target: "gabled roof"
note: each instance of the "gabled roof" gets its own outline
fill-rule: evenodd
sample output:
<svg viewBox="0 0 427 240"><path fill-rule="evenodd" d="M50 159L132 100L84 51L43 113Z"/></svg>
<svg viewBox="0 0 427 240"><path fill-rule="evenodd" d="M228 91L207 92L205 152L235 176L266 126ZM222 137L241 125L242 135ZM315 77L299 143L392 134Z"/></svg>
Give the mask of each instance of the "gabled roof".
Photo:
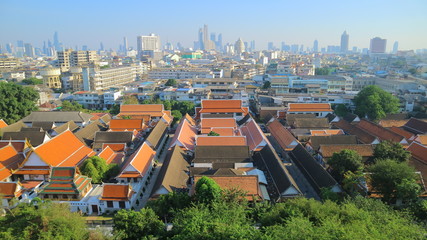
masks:
<svg viewBox="0 0 427 240"><path fill-rule="evenodd" d="M221 128L225 127L229 128L233 128L237 127L237 124L235 119L233 118L202 118L200 122L201 133L204 134L208 134L211 130L212 128L216 128L220 127Z"/></svg>
<svg viewBox="0 0 427 240"><path fill-rule="evenodd" d="M184 152L179 146L175 146L173 149L168 151L167 155L157 178L155 185L153 189L153 195L155 195L158 190L162 187L166 189L169 192L177 191L178 190L187 188L187 184L189 177L188 172L191 165L186 161Z"/></svg>
<svg viewBox="0 0 427 240"><path fill-rule="evenodd" d="M118 116L135 115L149 115L152 117L162 117L164 108L163 104L130 104L128 105L121 105L120 108L120 112Z"/></svg>
<svg viewBox="0 0 427 240"><path fill-rule="evenodd" d="M18 189L19 189L19 183L15 182L0 182L0 194L3 198L7 199L11 199L17 197L18 197L22 194L21 193Z"/></svg>
<svg viewBox="0 0 427 240"><path fill-rule="evenodd" d="M378 138L355 125L353 125L342 119L342 120L339 121L335 123L333 123L333 126L343 130L345 133L357 136L357 139L361 142L365 144L371 144L379 140L378 139Z"/></svg>
<svg viewBox="0 0 427 240"><path fill-rule="evenodd" d="M344 132L340 129L327 129L325 130L310 130L311 137L312 136L321 136L338 135L344 135Z"/></svg>
<svg viewBox="0 0 427 240"><path fill-rule="evenodd" d="M156 153L148 144L144 142L141 147L130 156L124 165L122 169L122 171L118 177L128 177L127 174L137 174L133 177L140 177L144 176L149 168L150 164L151 165ZM133 168L132 171L128 169Z"/></svg>
<svg viewBox="0 0 427 240"><path fill-rule="evenodd" d="M45 139L50 139L50 138L46 132L34 131L22 131L20 132L5 132L3 135L3 139L6 140L28 140L29 143L34 147L38 146L43 143Z"/></svg>
<svg viewBox="0 0 427 240"><path fill-rule="evenodd" d="M391 131L407 139L408 140L415 136L416 135L412 133L407 131L402 128L398 127L394 127L394 126L389 128L387 128Z"/></svg>
<svg viewBox="0 0 427 240"><path fill-rule="evenodd" d="M196 124L195 120L187 113L186 113L184 117L191 125L191 126L195 126Z"/></svg>
<svg viewBox="0 0 427 240"><path fill-rule="evenodd" d="M133 130L141 131L145 129L146 127L144 123L144 120L140 119L112 119L109 124L109 128L114 131Z"/></svg>
<svg viewBox="0 0 427 240"><path fill-rule="evenodd" d="M423 134L427 133L427 122L414 118L412 118L402 127L406 130L413 133L418 134Z"/></svg>
<svg viewBox="0 0 427 240"><path fill-rule="evenodd" d="M248 146L196 146L195 151L195 157L193 161L195 163L233 163L250 162L250 154Z"/></svg>
<svg viewBox="0 0 427 240"><path fill-rule="evenodd" d="M277 119L272 120L268 123L267 127L269 131L276 141L282 148L284 150L291 150L296 146L298 142L294 136L286 129L284 127Z"/></svg>
<svg viewBox="0 0 427 240"><path fill-rule="evenodd" d="M54 122L33 122L32 125L32 127L36 127L41 128L45 131L48 131L54 128L55 127Z"/></svg>
<svg viewBox="0 0 427 240"><path fill-rule="evenodd" d="M161 121L160 120L152 130L146 139L147 143L149 143L151 147L152 147L157 150L159 147L161 143L162 138L164 137L167 132L168 128L167 124Z"/></svg>
<svg viewBox="0 0 427 240"><path fill-rule="evenodd" d="M246 136L247 143L250 148L251 151L255 151L260 150L268 143L268 141L256 122L251 118L248 122L240 127L240 130L243 136Z"/></svg>
<svg viewBox="0 0 427 240"><path fill-rule="evenodd" d="M78 139L89 147L91 147L92 144L94 140L96 132L100 131L104 131L107 130L107 126L102 123L98 120L95 120L95 121L87 125L83 128L79 130L75 133L75 135Z"/></svg>
<svg viewBox="0 0 427 240"><path fill-rule="evenodd" d="M289 103L288 106L288 112L333 112L329 103Z"/></svg>
<svg viewBox="0 0 427 240"><path fill-rule="evenodd" d="M55 111L47 112L39 111L41 112L35 111L37 112L32 112L31 114L21 120L24 122L64 122L73 121L77 123L88 122L93 116L90 114L82 112L74 111Z"/></svg>
<svg viewBox="0 0 427 240"><path fill-rule="evenodd" d="M105 201L129 201L134 193L130 184L116 184L104 183L103 186L103 191L100 200Z"/></svg>
<svg viewBox="0 0 427 240"><path fill-rule="evenodd" d="M2 128L8 126L8 124L2 119L0 119L0 128Z"/></svg>
<svg viewBox="0 0 427 240"><path fill-rule="evenodd" d="M33 149L33 151L28 155L35 154L43 161L50 166L54 167L58 166L67 167L72 167L76 166L86 158L95 154L91 149L86 147L71 131L67 130L45 143ZM25 165L28 160L28 156L24 164Z"/></svg>
<svg viewBox="0 0 427 240"><path fill-rule="evenodd" d="M66 123L53 129L57 134L59 134L68 130L73 132L77 130L78 130L79 126L72 120L71 120Z"/></svg>
<svg viewBox="0 0 427 240"><path fill-rule="evenodd" d="M309 141L310 144L314 150L318 150L321 144L323 145L328 144L357 144L357 140L356 136L352 135L331 135L329 136L312 136Z"/></svg>
<svg viewBox="0 0 427 240"><path fill-rule="evenodd" d="M332 113L328 113L325 118L327 119L329 123L331 122L338 117L339 118L338 116ZM289 114L292 115L296 115L294 114Z"/></svg>
<svg viewBox="0 0 427 240"><path fill-rule="evenodd" d="M23 150L30 147L30 146L28 142L24 140L8 140L4 139L6 140L0 140L0 149L6 146L11 145L15 148L17 152L21 153L25 151Z"/></svg>
<svg viewBox="0 0 427 240"><path fill-rule="evenodd" d="M242 101L240 100L202 100L201 105L202 110L205 109L241 109L242 105Z"/></svg>
<svg viewBox="0 0 427 240"><path fill-rule="evenodd" d="M22 128L27 128L27 126L21 121L19 121L15 123L8 126L6 126L2 128L0 128L0 137L2 136L4 132L20 132Z"/></svg>
<svg viewBox="0 0 427 240"><path fill-rule="evenodd" d="M12 170L13 170L17 169L19 165L23 162L24 158L23 154L19 154L17 150L11 145L8 145L1 148L0 149L0 181L2 181L12 175Z"/></svg>
<svg viewBox="0 0 427 240"><path fill-rule="evenodd" d="M237 124L240 126L245 123L250 119L252 118L250 114L246 114L243 118L237 121Z"/></svg>
<svg viewBox="0 0 427 240"><path fill-rule="evenodd" d="M195 140L195 138L197 134L197 130L194 126L193 128L190 123L186 119L182 119L175 132L175 134L173 138L170 143L170 147L177 145L184 148L188 150L194 150Z"/></svg>
<svg viewBox="0 0 427 240"><path fill-rule="evenodd" d="M310 153L299 143L295 148L295 149L290 152L290 156L296 164L297 166L317 192L317 193L321 193L321 188L326 188L335 187L339 185L332 176L319 164L316 161Z"/></svg>
<svg viewBox="0 0 427 240"><path fill-rule="evenodd" d="M424 163L425 164L427 164L427 147L424 146L416 142L414 142L410 144L410 145L406 150L410 152L411 152L413 158L414 158Z"/></svg>
<svg viewBox="0 0 427 240"><path fill-rule="evenodd" d="M70 194L74 195L77 194L81 194L88 191L87 190L91 187L91 183L92 179L80 174L80 173L76 167L53 167L51 171L49 181L47 185L42 189L41 194L48 194L59 195L61 196L65 194Z"/></svg>
<svg viewBox="0 0 427 240"><path fill-rule="evenodd" d="M108 113L90 113L93 117L92 116L91 121L99 120L103 122L104 123L109 123L112 118L110 114Z"/></svg>
<svg viewBox="0 0 427 240"><path fill-rule="evenodd" d="M403 141L407 142L406 141L404 137L400 135L381 126L369 121L362 119L356 126L368 132L377 137L382 141L386 141L384 140L400 143Z"/></svg>
<svg viewBox="0 0 427 240"><path fill-rule="evenodd" d="M97 155L102 158L106 161L107 164L120 164L122 159L124 158L124 154L122 153L116 152L112 150L109 146L107 146Z"/></svg>
<svg viewBox="0 0 427 240"><path fill-rule="evenodd" d="M329 124L328 120L325 118L297 118L291 123L288 122L289 126L290 124L293 128L308 129L317 129L328 128L330 127Z"/></svg>
<svg viewBox="0 0 427 240"><path fill-rule="evenodd" d="M316 115L314 114L287 114L286 117L285 116L287 122L293 122L295 119L300 118L316 118Z"/></svg>
<svg viewBox="0 0 427 240"><path fill-rule="evenodd" d="M342 118L348 122L352 123L353 121L357 122L361 120L360 119L356 114L350 113L348 113Z"/></svg>
<svg viewBox="0 0 427 240"><path fill-rule="evenodd" d="M410 119L398 120L388 120L384 119L379 121L379 125L380 125L387 128L392 127L403 127L409 120Z"/></svg>
<svg viewBox="0 0 427 240"><path fill-rule="evenodd" d="M228 128L220 127L213 127L215 128L211 128L211 132L212 131L219 134L221 136L232 136L239 135L235 132L237 131L232 127L226 127Z"/></svg>
<svg viewBox="0 0 427 240"><path fill-rule="evenodd" d="M374 152L373 151L373 146L370 144L327 144L325 145L321 144L320 147L319 151L322 155L324 158L328 158L332 157L334 153L338 153L345 149L350 150L356 151L360 156L365 157L372 157Z"/></svg>
<svg viewBox="0 0 427 240"><path fill-rule="evenodd" d="M102 148L102 144L105 143L120 143L129 144L132 142L133 138L133 132L124 132L118 131L120 132L96 132L95 135L93 146L94 150L96 148Z"/></svg>
<svg viewBox="0 0 427 240"><path fill-rule="evenodd" d="M423 145L427 145L427 135L419 135L413 140Z"/></svg>
<svg viewBox="0 0 427 240"><path fill-rule="evenodd" d="M246 137L242 136L197 136L196 141L196 145L199 146L245 146L247 145L246 141Z"/></svg>
<svg viewBox="0 0 427 240"><path fill-rule="evenodd" d="M254 154L253 158L256 165L270 175L273 182L279 192L274 195L280 196L285 196L300 195L301 193L297 185L292 177L279 158L271 145L268 145L261 150L261 151ZM271 191L272 192L276 191L274 187ZM268 181L271 178L267 178Z"/></svg>

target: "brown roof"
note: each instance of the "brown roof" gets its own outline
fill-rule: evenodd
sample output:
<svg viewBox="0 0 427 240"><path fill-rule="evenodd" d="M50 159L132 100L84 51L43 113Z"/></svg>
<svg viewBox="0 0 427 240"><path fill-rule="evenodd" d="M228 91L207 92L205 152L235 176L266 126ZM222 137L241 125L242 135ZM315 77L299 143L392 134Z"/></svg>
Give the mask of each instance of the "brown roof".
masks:
<svg viewBox="0 0 427 240"><path fill-rule="evenodd" d="M245 175L241 176L237 175L235 176L209 176L223 189L240 189L246 193L246 199L250 201L255 197L261 199L262 199L262 194L260 190L258 180L258 176L254 175ZM203 176L195 176L194 180L195 184Z"/></svg>
<svg viewBox="0 0 427 240"><path fill-rule="evenodd" d="M150 143L150 147L151 145L157 151L161 143L161 141L167 132L168 128L167 124L162 121L159 121L156 125L151 131L149 135L146 139L146 141Z"/></svg>
<svg viewBox="0 0 427 240"><path fill-rule="evenodd" d="M324 158L328 158L332 157L334 153L336 153L340 152L345 149L352 150L356 151L360 156L365 157L372 157L373 155L373 146L369 144L343 144L329 145L325 145L321 144L319 150Z"/></svg>
<svg viewBox="0 0 427 240"><path fill-rule="evenodd" d="M362 119L356 126L368 132L377 137L382 141L391 141L399 143L406 139L402 136L379 125L364 119Z"/></svg>
<svg viewBox="0 0 427 240"><path fill-rule="evenodd" d="M357 140L356 136L352 135L331 135L329 136L314 136L310 137L309 143L313 148L314 150L318 150L321 144L323 145L328 144L353 144L357 144Z"/></svg>
<svg viewBox="0 0 427 240"><path fill-rule="evenodd" d="M412 118L402 127L406 130L416 134L423 134L427 133L427 122L414 118Z"/></svg>
<svg viewBox="0 0 427 240"><path fill-rule="evenodd" d="M327 129L325 130L310 130L310 134L313 136L321 136L338 135L344 135L344 133L341 129L335 130L337 129Z"/></svg>
<svg viewBox="0 0 427 240"><path fill-rule="evenodd" d="M70 121L60 126L53 129L57 134L60 134L68 130L73 132L74 131L78 129L80 127L72 120L70 120Z"/></svg>
<svg viewBox="0 0 427 240"><path fill-rule="evenodd" d="M353 125L342 119L340 121L333 123L333 127L334 126L343 130L345 133L357 136L357 139L361 142L365 144L372 144L376 139L377 141L377 137L356 126L357 125Z"/></svg>
<svg viewBox="0 0 427 240"><path fill-rule="evenodd" d="M408 140L414 136L414 134L403 129L403 128L392 126L394 127L387 128L391 131L407 139Z"/></svg>
<svg viewBox="0 0 427 240"><path fill-rule="evenodd" d="M295 118L293 122L289 122L288 120L288 124L292 126L293 128L308 129L316 129L329 128L330 126L328 120L325 118Z"/></svg>
<svg viewBox="0 0 427 240"><path fill-rule="evenodd" d="M426 165L427 163L427 147L424 146L416 142L414 142L410 144L410 145L406 150L412 153L412 157L425 163Z"/></svg>
<svg viewBox="0 0 427 240"><path fill-rule="evenodd" d="M103 190L102 195L100 200L107 201L126 201L130 200L133 194L132 188L131 188L130 184L109 184L105 183L103 186Z"/></svg>
<svg viewBox="0 0 427 240"><path fill-rule="evenodd" d="M20 193L18 192L17 191L18 183L14 182L0 182L0 196L1 194L3 198L10 199L16 197Z"/></svg>
<svg viewBox="0 0 427 240"><path fill-rule="evenodd" d="M100 131L104 131L107 129L106 125L102 124L99 120L97 120L93 122L76 132L75 135L78 139L88 146L91 147L92 144L94 140L96 132Z"/></svg>
<svg viewBox="0 0 427 240"><path fill-rule="evenodd" d="M289 103L288 106L288 112L332 112L332 110L330 104L326 103Z"/></svg>
<svg viewBox="0 0 427 240"><path fill-rule="evenodd" d="M292 150L297 144L298 143L295 137L286 129L284 127L277 119L274 120L269 122L267 126L268 129L271 134L281 147L285 150Z"/></svg>
<svg viewBox="0 0 427 240"><path fill-rule="evenodd" d="M128 105L121 105L120 108L120 112L118 116L135 115L149 115L152 117L162 117L164 112L163 111L164 109L163 104L130 104Z"/></svg>
<svg viewBox="0 0 427 240"><path fill-rule="evenodd" d="M405 125L409 120L410 119L400 120L388 120L384 119L379 121L379 125L383 126L384 127L401 127Z"/></svg>
<svg viewBox="0 0 427 240"><path fill-rule="evenodd" d="M195 151L195 157L193 161L195 163L234 163L249 162L251 157L248 146L196 146Z"/></svg>
<svg viewBox="0 0 427 240"><path fill-rule="evenodd" d="M198 136L196 139L196 145L199 146L245 146L247 145L246 141L246 137L240 136Z"/></svg>

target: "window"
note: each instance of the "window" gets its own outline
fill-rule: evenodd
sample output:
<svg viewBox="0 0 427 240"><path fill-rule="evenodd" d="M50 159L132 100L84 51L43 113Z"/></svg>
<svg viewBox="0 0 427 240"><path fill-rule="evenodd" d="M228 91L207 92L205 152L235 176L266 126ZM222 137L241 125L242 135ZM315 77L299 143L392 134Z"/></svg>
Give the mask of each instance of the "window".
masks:
<svg viewBox="0 0 427 240"><path fill-rule="evenodd" d="M138 182L138 178L133 178L133 182Z"/></svg>
<svg viewBox="0 0 427 240"><path fill-rule="evenodd" d="M121 208L125 208L125 201L119 201L119 207Z"/></svg>
<svg viewBox="0 0 427 240"><path fill-rule="evenodd" d="M107 206L108 208L112 208L113 206L113 202L111 201L107 201Z"/></svg>

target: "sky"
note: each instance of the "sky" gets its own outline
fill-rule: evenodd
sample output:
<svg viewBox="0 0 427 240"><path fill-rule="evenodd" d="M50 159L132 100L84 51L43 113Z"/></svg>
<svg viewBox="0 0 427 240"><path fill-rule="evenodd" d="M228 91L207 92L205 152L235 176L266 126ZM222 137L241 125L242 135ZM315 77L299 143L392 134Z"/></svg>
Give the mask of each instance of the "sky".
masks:
<svg viewBox="0 0 427 240"><path fill-rule="evenodd" d="M276 0L263 1L255 0L240 0L190 1L182 0L138 1L76 0L70 1L46 0L34 1L0 0L0 44L12 43L16 45L17 39L41 48L43 41L52 40L54 32L58 31L60 41L67 47L87 45L90 49L98 50L101 41L107 49L117 49L123 41L123 37L127 37L129 46L136 47L136 36L154 33L160 36L162 43L170 42L175 44L179 42L186 47L192 47L197 38L198 30L206 23L209 27L209 32L222 33L224 43L234 43L239 37L248 42L255 40L257 50L266 49L268 42L273 42L278 48L283 40L287 44L302 44L306 47L312 47L314 40L318 40L320 48L330 45L340 45L340 35L346 30L349 35L349 47L369 48L370 39L378 36L387 39L387 50L391 51L394 41L399 41L399 50L405 50L427 48L427 0L309 0L300 1Z"/></svg>

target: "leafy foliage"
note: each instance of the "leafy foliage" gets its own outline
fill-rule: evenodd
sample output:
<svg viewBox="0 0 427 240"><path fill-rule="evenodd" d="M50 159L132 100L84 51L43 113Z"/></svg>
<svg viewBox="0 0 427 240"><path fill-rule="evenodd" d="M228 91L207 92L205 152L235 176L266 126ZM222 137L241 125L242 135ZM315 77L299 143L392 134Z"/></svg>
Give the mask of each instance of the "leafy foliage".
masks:
<svg viewBox="0 0 427 240"><path fill-rule="evenodd" d="M208 136L220 136L220 134L213 131L210 131L208 134Z"/></svg>
<svg viewBox="0 0 427 240"><path fill-rule="evenodd" d="M4 120L9 124L15 123L17 121L28 115L33 111L37 110L36 102L39 98L39 95L37 91L29 87L25 87L12 83L8 83L0 82L0 119Z"/></svg>
<svg viewBox="0 0 427 240"><path fill-rule="evenodd" d="M190 206L191 200L190 196L186 193L179 193L174 192L165 195L161 195L159 198L154 201L149 201L147 205L147 207L149 207L153 209L157 215L166 220L167 221L171 220L175 215L180 210Z"/></svg>
<svg viewBox="0 0 427 240"><path fill-rule="evenodd" d="M204 176L198 180L195 187L195 195L198 202L201 203L209 204L213 202L215 202L219 200L221 196L221 189L217 183L212 179L205 176Z"/></svg>
<svg viewBox="0 0 427 240"><path fill-rule="evenodd" d="M137 97L133 95L126 95L125 97L124 95L123 104L137 104L139 103Z"/></svg>
<svg viewBox="0 0 427 240"><path fill-rule="evenodd" d="M29 85L38 85L43 84L43 80L42 79L34 78L36 77L32 77L30 78L29 78L22 80L22 83Z"/></svg>
<svg viewBox="0 0 427 240"><path fill-rule="evenodd" d="M334 112L337 116L344 117L348 112L349 114L349 111L347 107L343 104L337 104L335 108Z"/></svg>
<svg viewBox="0 0 427 240"><path fill-rule="evenodd" d="M119 173L120 169L118 165L117 164L113 164L107 165L106 161L103 159L97 156L93 156L85 160L80 170L82 174L92 178L92 183L101 183L102 181L106 181L114 177Z"/></svg>
<svg viewBox="0 0 427 240"><path fill-rule="evenodd" d="M271 82L270 81L266 81L265 83L264 81L264 85L263 83L262 89L270 89L271 87Z"/></svg>
<svg viewBox="0 0 427 240"><path fill-rule="evenodd" d="M183 117L181 116L183 116L179 110L173 110L172 109L171 114L173 117L173 121L172 125L173 125Z"/></svg>
<svg viewBox="0 0 427 240"><path fill-rule="evenodd" d="M334 153L332 157L328 161L329 166L332 168L332 175L334 176L340 181L344 178L344 174L349 171L351 172L355 172L362 169L363 167L362 158L356 151L352 150L345 149L338 153Z"/></svg>
<svg viewBox="0 0 427 240"><path fill-rule="evenodd" d="M374 161L376 161L382 159L390 159L394 160L398 162L406 162L410 159L411 155L411 153L410 152L405 150L401 144L389 141L384 141L379 144L377 144L374 150L374 157L373 155Z"/></svg>
<svg viewBox="0 0 427 240"><path fill-rule="evenodd" d="M19 206L11 210L12 213L0 218L0 239L8 239L12 240L21 239L70 239L87 239L89 235L84 219L79 214L70 212L68 204L43 203L39 202L37 205L21 203Z"/></svg>
<svg viewBox="0 0 427 240"><path fill-rule="evenodd" d="M176 80L174 79L168 79L166 83L165 82L165 86L177 86L178 84Z"/></svg>
<svg viewBox="0 0 427 240"><path fill-rule="evenodd" d="M81 111L83 110L83 106L77 102L73 101L69 102L71 101L64 101L63 100L62 105L61 111Z"/></svg>
<svg viewBox="0 0 427 240"><path fill-rule="evenodd" d="M377 86L371 85L364 88L358 93L354 99L354 102L356 106L356 113L361 117L365 117L366 114L370 120L376 121L380 119L385 117L389 113L396 113L399 108L399 100L391 94L380 88Z"/></svg>
<svg viewBox="0 0 427 240"><path fill-rule="evenodd" d="M406 184L415 182L416 179L415 170L411 167L405 162L397 162L393 160L387 159L378 161L373 165L369 168L371 183L372 187L383 195L383 200L389 201L398 197L402 197L411 196L411 194L406 192L410 189L405 189L404 192L398 192L398 190L403 190L401 184Z"/></svg>
<svg viewBox="0 0 427 240"><path fill-rule="evenodd" d="M151 236L158 236L163 234L164 230L164 225L162 221L160 221L158 217L152 209L148 208L143 208L139 211L127 210L122 209L116 214L115 214L113 219L114 223L114 231L117 236L121 239L125 240L142 239L147 239Z"/></svg>
<svg viewBox="0 0 427 240"><path fill-rule="evenodd" d="M331 71L331 69L325 67L323 68L316 68L315 71L315 75L330 75Z"/></svg>

